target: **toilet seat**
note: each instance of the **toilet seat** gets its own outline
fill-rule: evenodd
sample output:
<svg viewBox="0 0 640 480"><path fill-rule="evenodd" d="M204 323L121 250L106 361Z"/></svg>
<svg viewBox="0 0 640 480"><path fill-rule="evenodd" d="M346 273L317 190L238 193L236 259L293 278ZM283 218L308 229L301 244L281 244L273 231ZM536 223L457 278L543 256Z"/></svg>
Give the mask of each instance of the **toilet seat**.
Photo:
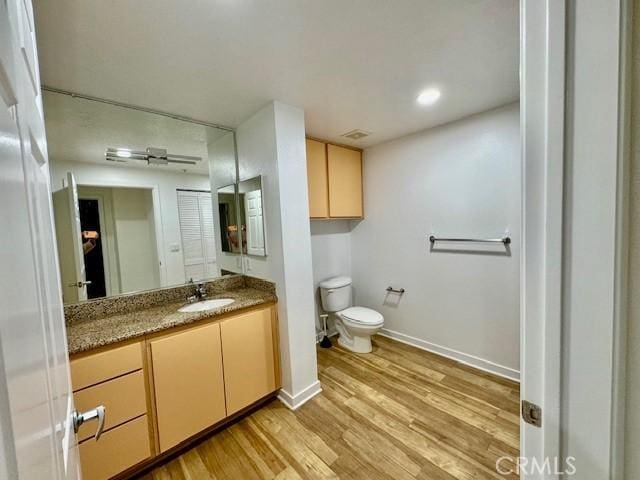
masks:
<svg viewBox="0 0 640 480"><path fill-rule="evenodd" d="M365 326L376 326L384 324L384 318L378 311L364 307L350 307L338 313L342 318L353 323Z"/></svg>

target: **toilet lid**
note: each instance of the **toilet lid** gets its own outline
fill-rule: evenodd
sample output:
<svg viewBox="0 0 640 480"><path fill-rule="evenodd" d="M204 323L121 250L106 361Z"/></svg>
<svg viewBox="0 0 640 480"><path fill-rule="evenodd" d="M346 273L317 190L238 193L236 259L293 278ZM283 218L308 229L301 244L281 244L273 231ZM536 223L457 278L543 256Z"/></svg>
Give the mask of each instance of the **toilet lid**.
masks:
<svg viewBox="0 0 640 480"><path fill-rule="evenodd" d="M374 310L364 307L350 307L340 312L340 315L348 320L352 321L356 323L364 324L369 325L376 325L380 324L384 322L384 317L378 312Z"/></svg>
<svg viewBox="0 0 640 480"><path fill-rule="evenodd" d="M320 288L329 289L339 288L346 286L351 285L352 281L350 277L342 276L333 277L323 281L319 283Z"/></svg>

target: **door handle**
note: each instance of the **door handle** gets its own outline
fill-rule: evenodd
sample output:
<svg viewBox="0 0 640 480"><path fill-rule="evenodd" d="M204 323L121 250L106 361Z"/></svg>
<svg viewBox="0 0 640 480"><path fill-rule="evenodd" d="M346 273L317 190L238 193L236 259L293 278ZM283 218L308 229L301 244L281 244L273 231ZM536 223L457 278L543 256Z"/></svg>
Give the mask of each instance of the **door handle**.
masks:
<svg viewBox="0 0 640 480"><path fill-rule="evenodd" d="M68 284L68 287L74 287L81 288L86 285L92 284L92 281L78 281L80 282Z"/></svg>
<svg viewBox="0 0 640 480"><path fill-rule="evenodd" d="M72 420L74 432L78 433L80 426L88 421L97 420L98 423L94 437L97 442L103 433L106 409L102 404L94 409L80 413L76 409L72 414Z"/></svg>

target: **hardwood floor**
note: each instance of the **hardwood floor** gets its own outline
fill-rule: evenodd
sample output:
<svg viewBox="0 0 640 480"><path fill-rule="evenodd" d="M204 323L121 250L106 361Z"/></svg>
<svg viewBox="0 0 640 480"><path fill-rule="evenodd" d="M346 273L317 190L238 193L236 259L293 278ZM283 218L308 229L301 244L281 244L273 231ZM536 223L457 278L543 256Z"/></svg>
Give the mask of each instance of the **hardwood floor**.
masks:
<svg viewBox="0 0 640 480"><path fill-rule="evenodd" d="M477 370L386 338L378 336L374 339L374 351L367 355L357 355L338 348L318 349L319 369L323 392L293 413L276 400L142 478L146 480L255 479L390 479L400 480L427 479L432 480L517 478L517 475L501 476L496 471L496 460L502 456L519 457L519 384Z"/></svg>

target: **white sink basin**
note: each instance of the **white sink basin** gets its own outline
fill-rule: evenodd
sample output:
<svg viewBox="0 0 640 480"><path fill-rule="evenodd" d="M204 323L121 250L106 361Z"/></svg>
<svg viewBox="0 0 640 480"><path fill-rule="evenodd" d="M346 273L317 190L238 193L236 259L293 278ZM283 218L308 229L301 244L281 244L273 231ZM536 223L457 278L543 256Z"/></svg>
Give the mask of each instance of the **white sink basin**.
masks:
<svg viewBox="0 0 640 480"><path fill-rule="evenodd" d="M234 302L234 299L226 298L222 298L220 299L213 299L202 301L195 303L186 305L177 311L184 313L194 312L198 312L220 308L228 305Z"/></svg>

